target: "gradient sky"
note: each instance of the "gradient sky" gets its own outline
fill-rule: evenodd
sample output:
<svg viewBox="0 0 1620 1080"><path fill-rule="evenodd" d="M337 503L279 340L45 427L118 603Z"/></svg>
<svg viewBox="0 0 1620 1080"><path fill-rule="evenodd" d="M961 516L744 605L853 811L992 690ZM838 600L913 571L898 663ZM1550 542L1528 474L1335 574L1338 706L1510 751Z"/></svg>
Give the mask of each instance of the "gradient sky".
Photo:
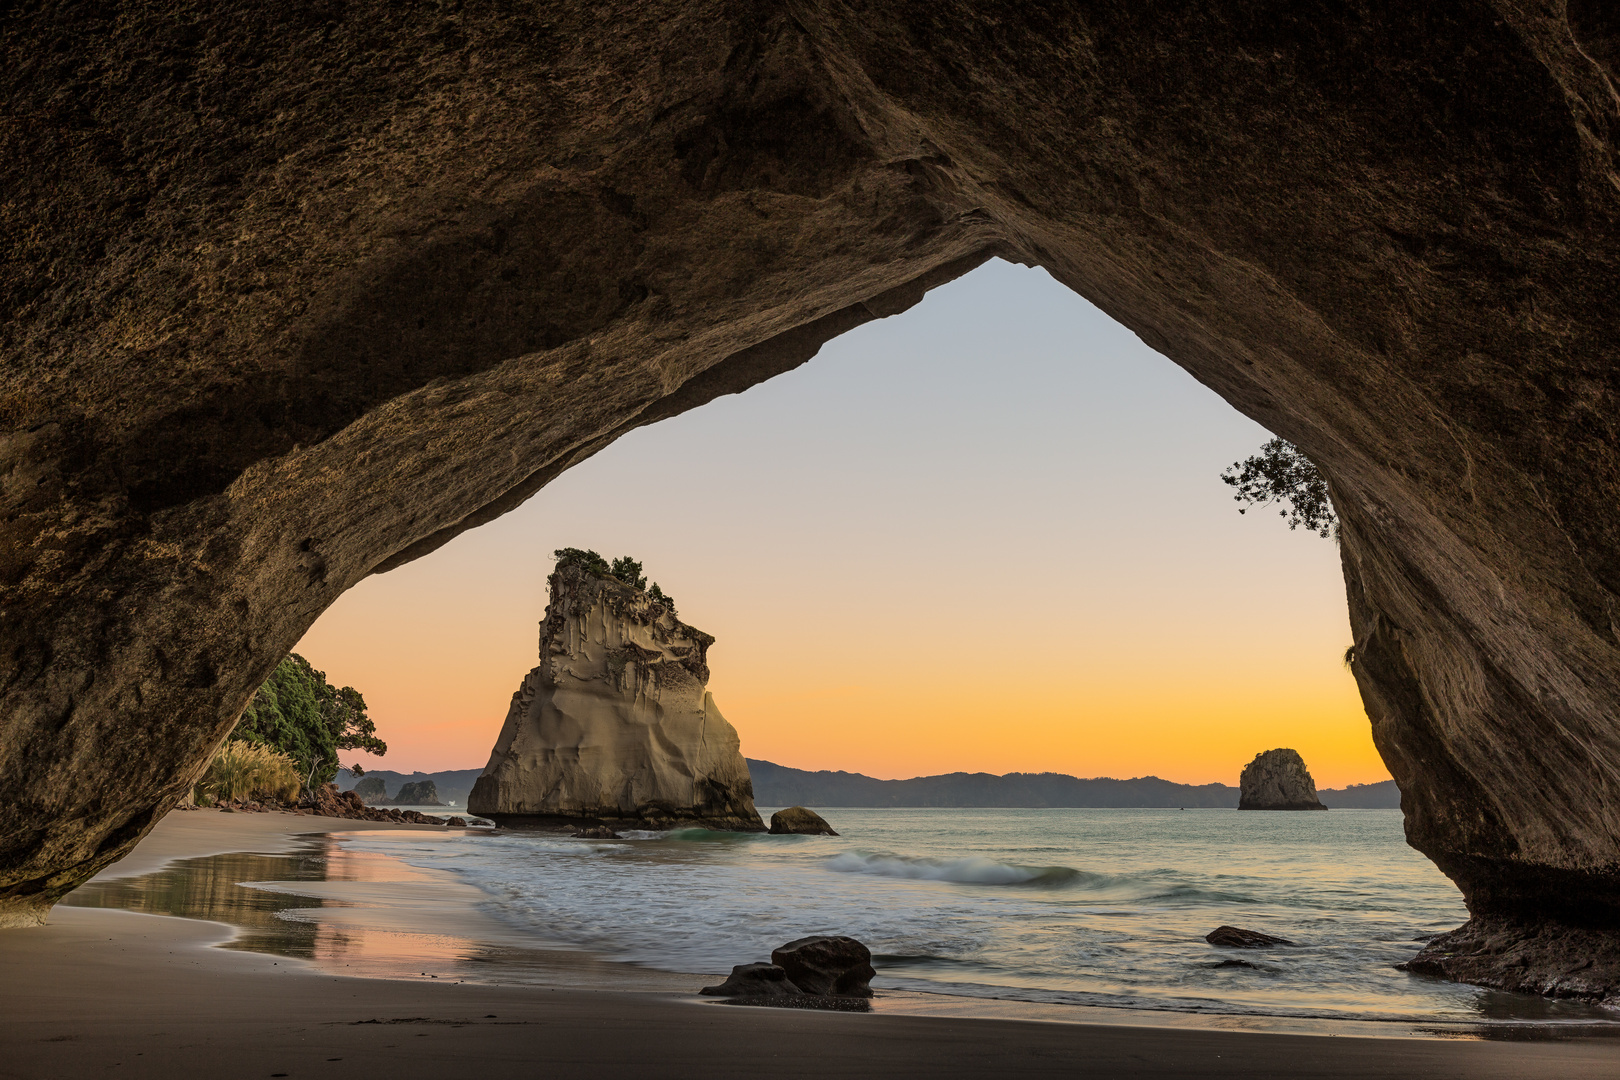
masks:
<svg viewBox="0 0 1620 1080"><path fill-rule="evenodd" d="M692 624L715 635L710 687L749 755L796 767L844 769L889 778L953 771L1035 771L1232 783L1256 752L1284 745L1301 751L1320 787L1387 779L1342 653L1350 638L1336 544L1288 527L1270 511L1240 515L1218 473L1271 436L1046 273L996 261L932 293L912 311L853 330L796 372L629 435L560 478L518 510L397 571L368 579L339 599L296 648L335 682L361 689L391 753L373 764L403 771L482 767L520 680L537 661L537 635L554 548L571 545L638 557Z"/></svg>

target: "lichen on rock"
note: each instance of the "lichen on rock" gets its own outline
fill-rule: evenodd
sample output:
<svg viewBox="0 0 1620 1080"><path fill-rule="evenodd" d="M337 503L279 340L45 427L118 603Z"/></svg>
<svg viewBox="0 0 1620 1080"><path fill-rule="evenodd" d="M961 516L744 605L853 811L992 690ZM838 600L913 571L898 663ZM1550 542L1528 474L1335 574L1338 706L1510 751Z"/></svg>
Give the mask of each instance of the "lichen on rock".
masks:
<svg viewBox="0 0 1620 1080"><path fill-rule="evenodd" d="M1327 810L1318 797L1314 782L1301 756L1293 749L1279 748L1260 753L1243 769L1240 781L1240 810Z"/></svg>
<svg viewBox="0 0 1620 1080"><path fill-rule="evenodd" d="M517 689L493 754L469 797L469 811L504 823L592 823L634 828L694 825L726 830L763 831L737 732L721 714L705 687L709 674L705 653L715 638L677 619L668 603L579 561L561 560L550 578L550 603L541 628L540 661Z"/></svg>

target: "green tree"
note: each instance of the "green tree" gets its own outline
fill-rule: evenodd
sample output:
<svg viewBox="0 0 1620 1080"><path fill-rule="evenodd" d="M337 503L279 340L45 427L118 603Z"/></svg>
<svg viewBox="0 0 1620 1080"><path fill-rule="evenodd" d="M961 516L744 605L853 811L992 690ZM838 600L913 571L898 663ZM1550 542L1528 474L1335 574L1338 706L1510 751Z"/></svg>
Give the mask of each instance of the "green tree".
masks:
<svg viewBox="0 0 1620 1080"><path fill-rule="evenodd" d="M1246 505L1239 506L1239 514L1245 513L1249 507L1283 503L1288 507L1277 512L1288 520L1290 531L1302 526L1322 537L1337 537L1339 527L1326 482L1314 464L1292 444L1280 438L1274 438L1263 446L1260 453L1230 467L1221 474L1221 481L1238 490L1233 500Z"/></svg>
<svg viewBox="0 0 1620 1080"><path fill-rule="evenodd" d="M610 572L613 577L632 587L643 590L647 589L647 580L642 571L642 563L628 556L623 556L613 561Z"/></svg>
<svg viewBox="0 0 1620 1080"><path fill-rule="evenodd" d="M297 762L302 776L312 785L329 782L339 769L338 752L344 750L362 750L382 757L388 745L376 735L375 723L368 717L363 696L352 687L334 687L302 657L294 652L283 660L249 703L230 738L260 744L287 754ZM364 772L354 765L356 776Z"/></svg>
<svg viewBox="0 0 1620 1080"><path fill-rule="evenodd" d="M606 560L594 550L573 548L564 548L553 551L558 570L567 565L577 565L582 569L598 577L612 576L612 572Z"/></svg>
<svg viewBox="0 0 1620 1080"><path fill-rule="evenodd" d="M658 583L654 582L647 591L649 598L666 606L670 615L676 618L677 612L673 599L662 591Z"/></svg>
<svg viewBox="0 0 1620 1080"><path fill-rule="evenodd" d="M610 564L594 550L570 548L555 549L554 554L558 570L567 565L577 566L588 573L601 578L613 578L634 588L646 591L649 598L665 605L672 617L677 615L673 599L663 592L656 581L649 585L641 562L629 556L620 556Z"/></svg>

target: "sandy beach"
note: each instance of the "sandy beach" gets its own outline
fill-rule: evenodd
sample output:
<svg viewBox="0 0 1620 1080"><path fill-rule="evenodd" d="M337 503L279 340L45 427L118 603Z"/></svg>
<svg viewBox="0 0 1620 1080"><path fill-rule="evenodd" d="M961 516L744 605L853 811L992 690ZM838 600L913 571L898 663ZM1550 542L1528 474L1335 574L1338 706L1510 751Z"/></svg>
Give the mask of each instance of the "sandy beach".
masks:
<svg viewBox="0 0 1620 1080"><path fill-rule="evenodd" d="M1620 1066L1620 1043L1610 1040L1523 1042L1265 1033L878 1013L861 1015L720 1006L698 999L690 979L649 975L638 990L492 985L446 980L338 976L319 962L213 947L234 937L233 928L214 922L63 905L44 928L7 931L0 939L0 1077L295 1077L351 1075L416 1076L473 1072L482 1078L549 1076L900 1076L1083 1075L1150 1077L1611 1077ZM97 880L114 881L149 873L176 859L240 851L267 853L297 850L308 833L428 828L284 815L171 814L134 852ZM478 915L446 911L445 920L463 928ZM589 965L584 962L565 982L590 983Z"/></svg>

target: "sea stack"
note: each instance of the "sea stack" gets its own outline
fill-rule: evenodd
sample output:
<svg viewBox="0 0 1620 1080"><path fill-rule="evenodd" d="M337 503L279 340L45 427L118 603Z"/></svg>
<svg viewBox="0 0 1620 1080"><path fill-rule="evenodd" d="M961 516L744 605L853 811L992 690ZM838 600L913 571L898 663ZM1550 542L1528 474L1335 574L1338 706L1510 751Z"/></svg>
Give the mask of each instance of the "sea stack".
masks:
<svg viewBox="0 0 1620 1080"><path fill-rule="evenodd" d="M736 730L720 713L705 686L709 676L705 653L715 638L678 620L668 599L613 577L598 556L563 551L549 580L550 600L540 634L540 661L517 689L492 756L468 799L468 810L503 824L597 824L618 828L667 828L686 825L737 831L764 831Z"/></svg>
<svg viewBox="0 0 1620 1080"><path fill-rule="evenodd" d="M1242 771L1240 783L1240 810L1327 810L1319 800L1313 780L1299 754L1293 749L1279 748L1260 753Z"/></svg>

